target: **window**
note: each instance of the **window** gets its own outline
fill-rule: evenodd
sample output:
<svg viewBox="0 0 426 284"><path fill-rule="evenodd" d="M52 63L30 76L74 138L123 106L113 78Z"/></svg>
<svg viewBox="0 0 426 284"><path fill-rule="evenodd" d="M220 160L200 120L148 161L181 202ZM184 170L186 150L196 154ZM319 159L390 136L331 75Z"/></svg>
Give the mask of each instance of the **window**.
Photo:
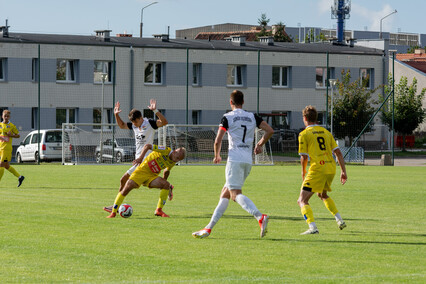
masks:
<svg viewBox="0 0 426 284"><path fill-rule="evenodd" d="M105 81L105 82L110 83L112 82L112 66L113 66L111 61L94 61L94 83L102 83L102 73L106 74L107 75Z"/></svg>
<svg viewBox="0 0 426 284"><path fill-rule="evenodd" d="M316 88L326 88L328 84L329 87L330 86L328 82L327 81L327 68L321 67L317 67L316 70ZM329 74L328 79L330 79L334 78L334 68L329 68Z"/></svg>
<svg viewBox="0 0 426 284"><path fill-rule="evenodd" d="M289 86L288 81L289 83L289 67L283 67L273 66L272 69L272 86L275 87L287 87Z"/></svg>
<svg viewBox="0 0 426 284"><path fill-rule="evenodd" d="M200 86L201 84L201 64L199 63L193 63L192 83L193 86Z"/></svg>
<svg viewBox="0 0 426 284"><path fill-rule="evenodd" d="M200 117L201 111L199 110L193 110L192 113L192 124L200 124Z"/></svg>
<svg viewBox="0 0 426 284"><path fill-rule="evenodd" d="M30 143L32 135L28 135L23 142L24 144L25 145L31 144Z"/></svg>
<svg viewBox="0 0 426 284"><path fill-rule="evenodd" d="M112 118L113 116L113 112L112 108L104 108L103 119L103 123L113 124L113 120ZM101 116L101 108L94 108L93 111L93 123L102 123ZM100 129L100 126L93 126L93 129ZM112 127L104 127L104 129L109 129Z"/></svg>
<svg viewBox="0 0 426 284"><path fill-rule="evenodd" d="M368 68L361 68L360 71L360 75L361 81L360 79L361 86L366 88L371 89L372 87L372 69Z"/></svg>
<svg viewBox="0 0 426 284"><path fill-rule="evenodd" d="M240 65L228 65L227 68L227 86L243 86L243 72L244 66Z"/></svg>
<svg viewBox="0 0 426 284"><path fill-rule="evenodd" d="M31 122L31 128L34 129L38 129L38 109L37 107L33 107L32 109Z"/></svg>
<svg viewBox="0 0 426 284"><path fill-rule="evenodd" d="M71 109L64 109L66 108L61 109L57 108L59 109L56 109L56 128L61 129L62 127L62 123L76 123L77 121L76 122L77 109L69 108Z"/></svg>
<svg viewBox="0 0 426 284"><path fill-rule="evenodd" d="M32 78L31 76L32 82L37 82L38 80L38 66L39 62L38 58L32 58Z"/></svg>
<svg viewBox="0 0 426 284"><path fill-rule="evenodd" d="M40 142L41 140L42 133L35 133L34 135L33 133L31 140L31 144L36 144Z"/></svg>
<svg viewBox="0 0 426 284"><path fill-rule="evenodd" d="M162 84L162 63L146 63L145 66L144 79L144 83L147 84L155 84L159 85Z"/></svg>
<svg viewBox="0 0 426 284"><path fill-rule="evenodd" d="M0 58L0 81L6 81L6 58Z"/></svg>
<svg viewBox="0 0 426 284"><path fill-rule="evenodd" d="M76 69L77 61L75 60L57 59L57 64L56 79L57 81L68 82L76 82Z"/></svg>

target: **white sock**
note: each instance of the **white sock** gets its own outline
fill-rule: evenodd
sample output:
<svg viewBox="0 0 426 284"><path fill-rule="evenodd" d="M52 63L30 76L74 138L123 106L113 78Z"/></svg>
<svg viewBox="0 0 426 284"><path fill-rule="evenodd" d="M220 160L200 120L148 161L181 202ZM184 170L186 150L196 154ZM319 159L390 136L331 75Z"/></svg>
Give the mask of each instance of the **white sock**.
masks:
<svg viewBox="0 0 426 284"><path fill-rule="evenodd" d="M211 218L210 223L204 228L211 229L212 229L222 216L224 212L225 212L227 208L229 203L229 199L225 198L221 198Z"/></svg>
<svg viewBox="0 0 426 284"><path fill-rule="evenodd" d="M308 224L310 229L317 229L315 222L312 222Z"/></svg>
<svg viewBox="0 0 426 284"><path fill-rule="evenodd" d="M236 202L245 210L250 214L254 216L259 222L260 218L261 220L262 214L257 208L253 202L247 197L242 194L238 194L236 198Z"/></svg>
<svg viewBox="0 0 426 284"><path fill-rule="evenodd" d="M334 216L337 222L338 221L343 221L342 217L341 217L340 213L336 213Z"/></svg>

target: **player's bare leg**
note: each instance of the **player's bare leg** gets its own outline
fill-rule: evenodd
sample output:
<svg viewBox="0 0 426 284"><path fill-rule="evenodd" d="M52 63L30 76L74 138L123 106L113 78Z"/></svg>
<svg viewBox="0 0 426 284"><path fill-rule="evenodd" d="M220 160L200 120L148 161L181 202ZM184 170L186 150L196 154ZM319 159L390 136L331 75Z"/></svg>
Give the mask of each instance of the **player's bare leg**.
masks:
<svg viewBox="0 0 426 284"><path fill-rule="evenodd" d="M135 182L134 181L129 179L126 183L123 189L123 190L118 193L116 198L114 202L113 208L111 214L106 218L115 218L117 213L118 209L122 203L125 197L129 194L132 189L137 188L140 186Z"/></svg>

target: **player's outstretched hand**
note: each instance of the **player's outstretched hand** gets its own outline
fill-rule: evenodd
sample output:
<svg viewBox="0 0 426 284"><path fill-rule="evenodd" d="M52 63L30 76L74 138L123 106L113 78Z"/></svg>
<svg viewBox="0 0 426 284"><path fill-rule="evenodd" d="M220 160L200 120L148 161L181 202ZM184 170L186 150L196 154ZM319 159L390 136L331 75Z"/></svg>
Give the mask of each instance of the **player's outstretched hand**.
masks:
<svg viewBox="0 0 426 284"><path fill-rule="evenodd" d="M150 106L149 104L148 108L153 111L156 109L156 100L154 99L150 99Z"/></svg>
<svg viewBox="0 0 426 284"><path fill-rule="evenodd" d="M119 114L121 112L120 108L120 104L119 101L117 101L114 108L114 114Z"/></svg>
<svg viewBox="0 0 426 284"><path fill-rule="evenodd" d="M171 201L173 198L173 190L172 185L170 189L169 188L168 199Z"/></svg>
<svg viewBox="0 0 426 284"><path fill-rule="evenodd" d="M262 153L262 146L256 145L254 150L254 154L257 154L255 155Z"/></svg>

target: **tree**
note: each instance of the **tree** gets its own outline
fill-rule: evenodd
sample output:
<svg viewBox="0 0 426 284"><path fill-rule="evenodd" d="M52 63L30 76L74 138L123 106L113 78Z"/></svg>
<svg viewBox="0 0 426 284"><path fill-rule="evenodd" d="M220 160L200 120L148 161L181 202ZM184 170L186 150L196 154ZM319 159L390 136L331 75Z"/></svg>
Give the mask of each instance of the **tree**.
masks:
<svg viewBox="0 0 426 284"><path fill-rule="evenodd" d="M342 79L337 81L336 85L338 90L338 94L334 94L333 102L333 135L340 139L345 139L345 137L349 137L350 144L352 144L353 138L357 137L370 119L375 110L371 104L377 103L372 98L372 96L380 86L374 89L370 89L361 83L361 78L355 81L351 82L351 76L349 71L342 70L341 75ZM374 123L371 123L366 129L367 133L372 130Z"/></svg>
<svg viewBox="0 0 426 284"><path fill-rule="evenodd" d="M270 20L271 19L268 19L265 13L262 13L260 18L258 19L258 23L261 29L261 30L257 35L258 37L262 36L266 36L271 35L271 32L268 32L266 28Z"/></svg>
<svg viewBox="0 0 426 284"><path fill-rule="evenodd" d="M275 29L274 40L276 42L292 42L291 38L285 33L285 26L283 22L280 22L275 25Z"/></svg>
<svg viewBox="0 0 426 284"><path fill-rule="evenodd" d="M403 136L403 151L405 151L405 135L411 135L414 131L424 120L426 116L426 110L422 106L422 101L426 92L426 88L423 88L421 92L417 95L417 79L413 78L412 84L408 85L407 77L402 76L398 84L395 84L394 95L395 99L394 106L394 128L397 133ZM392 101L389 99L389 103L384 105L382 109L381 116L384 123L391 129L392 125ZM385 85L385 94L389 94L392 89L393 82L392 75L389 73L388 78L389 85ZM382 101L384 99L382 95L381 97Z"/></svg>

